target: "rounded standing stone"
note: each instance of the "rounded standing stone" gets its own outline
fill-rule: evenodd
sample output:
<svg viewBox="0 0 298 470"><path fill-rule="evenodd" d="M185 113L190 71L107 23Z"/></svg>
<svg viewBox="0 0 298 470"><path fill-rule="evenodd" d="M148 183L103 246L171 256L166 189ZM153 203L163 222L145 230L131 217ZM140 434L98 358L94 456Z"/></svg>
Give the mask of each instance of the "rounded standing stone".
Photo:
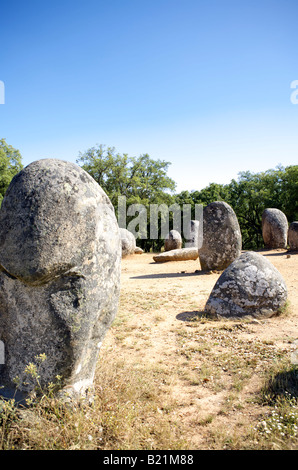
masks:
<svg viewBox="0 0 298 470"><path fill-rule="evenodd" d="M288 223L287 218L284 213L280 210L275 208L268 208L263 211L262 217L262 232L264 243L266 248L274 249L283 248L287 248L288 228Z"/></svg>
<svg viewBox="0 0 298 470"><path fill-rule="evenodd" d="M169 251L179 249L182 247L182 238L180 233L176 230L171 230L167 236L165 240L164 249L164 251Z"/></svg>
<svg viewBox="0 0 298 470"><path fill-rule="evenodd" d="M295 221L291 223L288 231L288 237L289 249L292 251L297 251L298 249L298 221Z"/></svg>
<svg viewBox="0 0 298 470"><path fill-rule="evenodd" d="M202 270L224 270L241 254L242 240L240 228L236 214L230 205L222 201L215 201L206 206L203 211L203 241L202 246L199 250L199 257Z"/></svg>
<svg viewBox="0 0 298 470"><path fill-rule="evenodd" d="M53 159L45 159L31 163L14 177L5 195L0 211L0 338L5 348L5 364L0 367L0 383L3 387L0 392L8 396L14 393L14 378L19 377L21 384L18 389L23 394L29 393L34 387L24 372L27 365L35 362L37 357L42 355L46 357L39 370L41 386L45 386L51 382L56 382L56 375L61 376L61 389L73 396L82 396L92 386L96 363L102 341L117 312L119 299L121 250L119 230L113 207L108 197L94 179L74 163Z"/></svg>
<svg viewBox="0 0 298 470"><path fill-rule="evenodd" d="M120 232L122 249L122 257L126 257L127 256L135 253L136 247L136 241L134 235L128 230L124 228L119 228Z"/></svg>
<svg viewBox="0 0 298 470"><path fill-rule="evenodd" d="M273 266L271 262L259 253L251 252L245 252L228 267L221 275L217 281L210 295L206 304L205 311L210 314L219 317L245 317L249 316L259 318L272 316L279 312L285 305L287 298L287 288L283 278L277 269Z"/></svg>

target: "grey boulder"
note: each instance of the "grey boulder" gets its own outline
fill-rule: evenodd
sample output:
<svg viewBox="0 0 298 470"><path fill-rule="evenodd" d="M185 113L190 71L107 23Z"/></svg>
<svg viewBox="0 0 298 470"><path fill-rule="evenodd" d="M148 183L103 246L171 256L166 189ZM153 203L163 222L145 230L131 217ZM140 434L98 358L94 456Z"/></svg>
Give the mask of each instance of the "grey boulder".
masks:
<svg viewBox="0 0 298 470"><path fill-rule="evenodd" d="M179 249L182 247L182 238L180 234L177 230L171 230L167 236L165 240L164 249L164 251L167 251Z"/></svg>
<svg viewBox="0 0 298 470"><path fill-rule="evenodd" d="M288 237L289 249L292 251L297 251L298 249L298 221L295 221L290 224L288 232Z"/></svg>
<svg viewBox="0 0 298 470"><path fill-rule="evenodd" d="M241 253L242 243L241 233L237 217L231 206L222 201L215 201L206 206L203 211L203 242L202 246L199 250L199 257L202 270L223 270L229 266Z"/></svg>
<svg viewBox="0 0 298 470"><path fill-rule="evenodd" d="M136 241L134 235L128 230L124 228L119 228L120 233L122 250L122 257L126 257L126 256L134 254L136 249Z"/></svg>
<svg viewBox="0 0 298 470"><path fill-rule="evenodd" d="M286 215L280 210L275 208L268 208L263 211L262 217L262 234L264 242L266 248L274 249L283 248L287 248L288 228L288 223Z"/></svg>
<svg viewBox="0 0 298 470"><path fill-rule="evenodd" d="M19 381L18 393L23 396L31 392L36 384L24 372L28 364L35 363L38 357L45 354L46 360L39 366L40 386L47 386L50 382L55 383L57 375L61 377L60 390L62 394L74 397L84 396L92 387L96 364L101 344L117 312L119 299L121 250L119 230L113 207L108 197L92 177L75 164L56 159L45 159L31 163L14 177L4 197L0 212L0 337L5 349L5 364L0 366L0 393L7 396L15 395L15 378Z"/></svg>
<svg viewBox="0 0 298 470"><path fill-rule="evenodd" d="M257 318L270 317L278 313L285 305L287 298L287 288L284 279L276 268L265 257L258 253L252 252L245 252L228 267L221 275L217 281L210 295L205 307L205 311L210 314L219 317L253 317Z"/></svg>

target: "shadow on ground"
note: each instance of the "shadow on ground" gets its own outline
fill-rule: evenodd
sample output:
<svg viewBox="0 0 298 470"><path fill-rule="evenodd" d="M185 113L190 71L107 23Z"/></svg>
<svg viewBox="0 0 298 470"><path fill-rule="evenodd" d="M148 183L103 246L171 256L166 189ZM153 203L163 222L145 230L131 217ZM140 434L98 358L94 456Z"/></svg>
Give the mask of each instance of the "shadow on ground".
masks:
<svg viewBox="0 0 298 470"><path fill-rule="evenodd" d="M214 320L214 317L209 315L208 313L203 310L201 311L190 311L182 312L176 315L176 319L182 321L188 322L193 321L197 321L201 319L202 319Z"/></svg>
<svg viewBox="0 0 298 470"><path fill-rule="evenodd" d="M276 402L278 398L293 398L298 399L298 367L294 365L289 370L285 370L280 372L271 378L268 384L263 390L263 396L267 397L272 403Z"/></svg>
<svg viewBox="0 0 298 470"><path fill-rule="evenodd" d="M183 277L196 276L205 275L209 273L208 271L198 271L200 270L190 273L185 272L173 273L165 273L151 274L131 277L130 279L150 279L169 278Z"/></svg>

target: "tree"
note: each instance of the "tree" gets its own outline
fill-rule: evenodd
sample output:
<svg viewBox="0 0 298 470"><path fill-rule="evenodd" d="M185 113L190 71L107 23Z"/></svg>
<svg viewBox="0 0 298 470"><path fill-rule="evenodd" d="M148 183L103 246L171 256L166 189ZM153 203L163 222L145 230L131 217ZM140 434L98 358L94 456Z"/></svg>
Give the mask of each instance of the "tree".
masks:
<svg viewBox="0 0 298 470"><path fill-rule="evenodd" d="M165 161L151 159L148 154L144 154L137 157L130 157L126 154L116 153L115 148L101 145L97 145L80 154L77 163L95 179L109 197L115 209L116 214L118 218L118 200L119 196L125 196L127 206L134 204L140 204L146 208L148 216L147 225L147 234L150 234L150 204L166 204L170 205L173 201L173 194L176 184L167 174L170 163ZM163 241L151 240L145 237L137 243L146 251L159 249ZM127 217L128 224L134 216Z"/></svg>
<svg viewBox="0 0 298 470"><path fill-rule="evenodd" d="M0 140L0 204L12 179L23 167L21 160L22 160L21 154L18 150L7 144L4 138Z"/></svg>
<svg viewBox="0 0 298 470"><path fill-rule="evenodd" d="M256 249L264 247L262 232L262 214L265 208L277 208L284 212L290 222L298 219L298 165L284 168L282 166L255 174L249 171L239 173L238 180L233 179L229 184L223 185L212 183L202 190L189 192L185 191L176 196L176 201L181 205L184 203L191 203L193 208L195 204L203 204L204 207L211 202L218 200L222 200L231 205L237 216L241 230L243 247L245 249Z"/></svg>

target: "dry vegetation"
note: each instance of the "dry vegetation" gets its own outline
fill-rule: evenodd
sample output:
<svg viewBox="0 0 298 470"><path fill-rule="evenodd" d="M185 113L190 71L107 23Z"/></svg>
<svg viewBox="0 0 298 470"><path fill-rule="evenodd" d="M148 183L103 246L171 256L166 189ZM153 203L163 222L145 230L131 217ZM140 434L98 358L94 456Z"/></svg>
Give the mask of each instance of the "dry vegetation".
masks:
<svg viewBox="0 0 298 470"><path fill-rule="evenodd" d="M82 404L74 409L67 407L47 393L27 409L18 409L10 402L1 402L0 449L114 449L126 450L203 449L298 449L298 368L291 363L291 354L296 346L298 310L297 286L298 282L297 253L288 258L284 250L269 252L263 252L284 276L289 290L289 304L280 316L265 320L247 320L243 321L213 320L204 315L204 305L219 273L201 274L198 261L172 262L158 265L152 261L152 255L136 255L122 261L122 287L119 313L102 346L95 382L95 401L91 404Z"/></svg>

